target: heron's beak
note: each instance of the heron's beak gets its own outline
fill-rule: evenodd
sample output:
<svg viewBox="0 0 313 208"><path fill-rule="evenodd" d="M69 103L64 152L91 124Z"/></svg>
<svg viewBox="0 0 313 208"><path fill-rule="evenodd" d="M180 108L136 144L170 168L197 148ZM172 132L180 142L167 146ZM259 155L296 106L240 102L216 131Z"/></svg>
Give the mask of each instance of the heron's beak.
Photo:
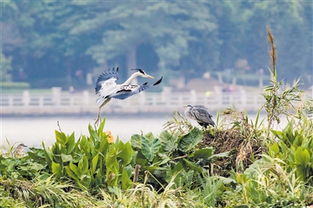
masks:
<svg viewBox="0 0 313 208"><path fill-rule="evenodd" d="M146 74L145 77L148 78L154 79L154 77L150 75Z"/></svg>

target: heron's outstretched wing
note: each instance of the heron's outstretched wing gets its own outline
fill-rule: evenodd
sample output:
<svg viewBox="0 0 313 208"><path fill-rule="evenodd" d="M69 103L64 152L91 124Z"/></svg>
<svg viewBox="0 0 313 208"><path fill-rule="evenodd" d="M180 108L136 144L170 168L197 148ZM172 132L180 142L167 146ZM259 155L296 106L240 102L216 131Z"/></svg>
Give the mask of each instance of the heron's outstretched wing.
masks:
<svg viewBox="0 0 313 208"><path fill-rule="evenodd" d="M96 84L95 91L98 96L97 101L98 104L102 104L102 103L107 97L113 93L115 93L118 86L116 82L116 79L117 81L119 77L118 74L119 67L115 68L113 66L112 70L109 70L102 73L98 78L96 82Z"/></svg>
<svg viewBox="0 0 313 208"><path fill-rule="evenodd" d="M116 84L116 80L118 80L119 76L118 72L119 68L119 67L114 68L113 66L112 70L109 70L104 72L97 78L95 90L96 94L100 91L102 87L106 87L108 85Z"/></svg>
<svg viewBox="0 0 313 208"><path fill-rule="evenodd" d="M140 93L140 92L145 90L150 87L152 86L146 82L140 85L127 85L121 86L121 89L114 94L108 97L112 98L121 99L125 99L133 95ZM159 80L152 85L153 86L160 84L163 78L162 76Z"/></svg>

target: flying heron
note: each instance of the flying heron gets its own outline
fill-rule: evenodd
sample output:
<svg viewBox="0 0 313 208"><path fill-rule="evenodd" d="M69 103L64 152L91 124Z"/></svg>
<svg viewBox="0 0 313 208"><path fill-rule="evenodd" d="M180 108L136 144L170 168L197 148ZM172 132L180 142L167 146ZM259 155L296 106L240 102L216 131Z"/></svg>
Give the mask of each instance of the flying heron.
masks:
<svg viewBox="0 0 313 208"><path fill-rule="evenodd" d="M202 105L197 105L193 106L191 105L187 105L185 111L185 116L189 118L197 121L202 127L207 128L208 125L215 126L215 124L213 120L212 119L212 115L211 115L206 107Z"/></svg>
<svg viewBox="0 0 313 208"><path fill-rule="evenodd" d="M106 104L113 98L118 99L125 99L133 95L137 94L151 86L157 85L161 83L163 76L156 82L152 85L147 82L140 84L130 84L134 79L139 76L146 78L155 78L152 76L147 74L144 70L140 69L131 69L136 71L122 84L117 84L116 82L119 77L118 73L119 67L113 69L104 72L97 78L95 90L97 96L97 103L99 106L98 114L95 123L97 123L100 119L101 108Z"/></svg>

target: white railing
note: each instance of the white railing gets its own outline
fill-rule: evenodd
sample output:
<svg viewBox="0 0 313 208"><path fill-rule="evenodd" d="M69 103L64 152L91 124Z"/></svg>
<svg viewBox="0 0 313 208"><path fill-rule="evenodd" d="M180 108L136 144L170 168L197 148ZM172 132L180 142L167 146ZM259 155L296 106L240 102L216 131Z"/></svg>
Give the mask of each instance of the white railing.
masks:
<svg viewBox="0 0 313 208"><path fill-rule="evenodd" d="M190 104L205 105L212 111L218 111L226 108L233 107L239 110L243 110L251 112L256 111L264 104L264 99L260 92L254 93L248 93L244 91L238 92L212 92L208 97L205 93L187 92L165 92L158 93L144 92L124 100L111 100L103 109L103 111L113 113L135 113L144 112L165 113L182 110L185 105ZM93 113L97 112L96 100L96 96L92 93L85 91L81 93L77 93L72 94L64 92L56 92L48 94L30 94L27 90L21 95L8 94L0 96L1 115L12 114L40 114Z"/></svg>

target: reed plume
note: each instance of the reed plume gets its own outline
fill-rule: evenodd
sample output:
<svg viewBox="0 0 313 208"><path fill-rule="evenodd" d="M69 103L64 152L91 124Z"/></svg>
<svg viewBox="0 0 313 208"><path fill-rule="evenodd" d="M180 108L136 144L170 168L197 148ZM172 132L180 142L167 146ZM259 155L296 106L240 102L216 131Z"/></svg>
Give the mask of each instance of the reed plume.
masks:
<svg viewBox="0 0 313 208"><path fill-rule="evenodd" d="M274 42L274 38L270 28L269 27L268 25L266 29L267 31L267 38L269 45L270 48L269 51L270 62L272 66L271 69L273 73L274 76L277 77L276 70L276 65L277 55L276 46Z"/></svg>

